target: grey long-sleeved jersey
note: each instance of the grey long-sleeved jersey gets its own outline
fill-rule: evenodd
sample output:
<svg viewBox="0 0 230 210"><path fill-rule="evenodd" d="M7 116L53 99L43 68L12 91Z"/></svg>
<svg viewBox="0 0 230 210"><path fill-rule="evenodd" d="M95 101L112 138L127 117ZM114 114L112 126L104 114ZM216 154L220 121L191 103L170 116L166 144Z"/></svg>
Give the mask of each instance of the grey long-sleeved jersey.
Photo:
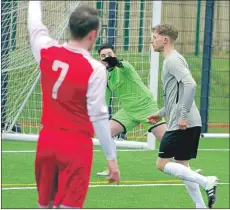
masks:
<svg viewBox="0 0 230 210"><path fill-rule="evenodd" d="M196 84L192 76L187 63L184 57L179 53L175 50L169 55L164 59L163 66L162 77L164 101L164 107L158 112L161 117L166 116L168 117L168 130L175 130L179 129L178 124L179 119L184 119L188 120L189 127L201 126L201 118L197 107L194 100L196 88Z"/></svg>

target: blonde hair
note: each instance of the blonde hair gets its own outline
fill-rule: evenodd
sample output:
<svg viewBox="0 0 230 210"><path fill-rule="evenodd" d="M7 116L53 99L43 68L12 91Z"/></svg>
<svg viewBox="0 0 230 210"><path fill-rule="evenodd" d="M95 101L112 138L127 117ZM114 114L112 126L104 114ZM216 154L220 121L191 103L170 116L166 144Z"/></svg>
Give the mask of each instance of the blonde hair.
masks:
<svg viewBox="0 0 230 210"><path fill-rule="evenodd" d="M178 30L173 26L169 24L160 24L152 28L152 31L164 36L168 36L171 40L176 41L176 40L178 37Z"/></svg>

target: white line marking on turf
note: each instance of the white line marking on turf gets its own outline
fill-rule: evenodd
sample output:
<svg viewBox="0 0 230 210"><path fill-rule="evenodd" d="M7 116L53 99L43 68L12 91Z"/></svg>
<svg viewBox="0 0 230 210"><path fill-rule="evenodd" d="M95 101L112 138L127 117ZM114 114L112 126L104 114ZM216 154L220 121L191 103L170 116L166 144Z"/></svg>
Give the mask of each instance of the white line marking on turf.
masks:
<svg viewBox="0 0 230 210"><path fill-rule="evenodd" d="M184 184L129 184L113 185L109 184L107 185L92 185L88 186L91 188L102 187L146 187L163 186L184 186ZM34 190L37 188L35 187L4 187L0 189L5 190L30 190L28 189L32 190ZM218 185L229 185L229 183L218 183Z"/></svg>
<svg viewBox="0 0 230 210"><path fill-rule="evenodd" d="M33 153L36 151L34 150L4 150L6 151L2 151L2 153Z"/></svg>
<svg viewBox="0 0 230 210"><path fill-rule="evenodd" d="M34 150L5 150L0 152L4 153L33 153L37 151ZM116 151L123 152L137 152L150 151L152 150L138 149L133 149L119 150L119 149ZM225 151L229 152L230 150L230 149L199 149L199 151ZM101 150L94 150L94 152L104 152ZM155 150L155 151L159 151L157 150L159 149Z"/></svg>

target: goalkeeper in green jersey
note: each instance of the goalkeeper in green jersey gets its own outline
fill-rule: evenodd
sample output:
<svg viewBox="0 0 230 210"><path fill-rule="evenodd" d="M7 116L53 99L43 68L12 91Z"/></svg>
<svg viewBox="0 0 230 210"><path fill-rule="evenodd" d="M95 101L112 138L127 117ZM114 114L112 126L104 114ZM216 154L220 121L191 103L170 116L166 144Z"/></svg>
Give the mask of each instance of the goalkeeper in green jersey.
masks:
<svg viewBox="0 0 230 210"><path fill-rule="evenodd" d="M121 104L121 109L113 115L110 120L110 124L111 134L113 137L119 134L124 133L130 131L138 125L141 124L145 127L148 132L152 132L156 138L158 138L160 141L167 129L167 126L164 120L159 121L158 123L153 126L146 122L147 117L153 113L158 112L158 106L156 101L155 101L151 92L144 84L141 78L134 68L129 62L125 61L121 61L117 59L115 51L111 44L106 43L99 46L98 52L101 62L105 64L108 72L108 81L106 99L108 104L110 97L110 93L112 93L117 97L118 97ZM107 170L102 172L97 173L98 176L105 176L109 175Z"/></svg>

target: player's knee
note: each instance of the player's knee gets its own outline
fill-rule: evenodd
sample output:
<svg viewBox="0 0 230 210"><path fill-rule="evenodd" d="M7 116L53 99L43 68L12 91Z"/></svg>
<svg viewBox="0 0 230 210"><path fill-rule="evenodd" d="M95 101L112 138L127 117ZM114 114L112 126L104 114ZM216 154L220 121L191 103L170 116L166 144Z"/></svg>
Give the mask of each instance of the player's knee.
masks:
<svg viewBox="0 0 230 210"><path fill-rule="evenodd" d="M124 132L125 129L124 128L121 124L121 123L118 122L114 120L110 120L110 128L112 137L113 137L123 132Z"/></svg>
<svg viewBox="0 0 230 210"><path fill-rule="evenodd" d="M152 131L153 135L157 137L158 140L161 140L162 139L164 135L167 130L167 125L165 124L161 124L163 125L159 125L158 127L152 129Z"/></svg>
<svg viewBox="0 0 230 210"><path fill-rule="evenodd" d="M189 161L187 160L175 160L177 159L173 160L177 163L181 164L185 166L189 167Z"/></svg>
<svg viewBox="0 0 230 210"><path fill-rule="evenodd" d="M156 168L161 171L163 171L164 168L162 164L158 162L156 164Z"/></svg>
<svg viewBox="0 0 230 210"><path fill-rule="evenodd" d="M157 160L156 164L156 168L160 170L161 171L163 171L164 167L164 165L162 161L161 160Z"/></svg>
<svg viewBox="0 0 230 210"><path fill-rule="evenodd" d="M165 165L169 162L169 159L164 158L160 158L158 157L156 164L157 169L158 169L163 172L164 170Z"/></svg>
<svg viewBox="0 0 230 210"><path fill-rule="evenodd" d="M161 142L162 137L163 139L164 133L163 132L158 135L158 138Z"/></svg>
<svg viewBox="0 0 230 210"><path fill-rule="evenodd" d="M115 129L111 129L111 136L113 137L117 135L117 133Z"/></svg>

